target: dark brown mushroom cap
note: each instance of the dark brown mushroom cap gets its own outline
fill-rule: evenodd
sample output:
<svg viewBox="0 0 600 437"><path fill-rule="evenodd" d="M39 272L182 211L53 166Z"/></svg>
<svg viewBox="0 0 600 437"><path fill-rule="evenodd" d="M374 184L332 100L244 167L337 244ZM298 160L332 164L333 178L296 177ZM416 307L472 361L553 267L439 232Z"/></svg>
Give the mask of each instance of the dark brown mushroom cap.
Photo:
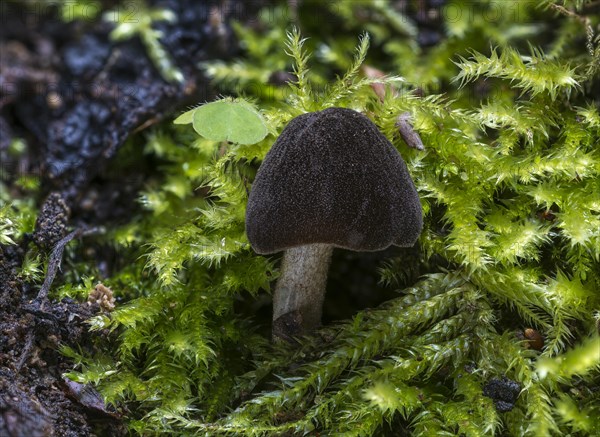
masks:
<svg viewBox="0 0 600 437"><path fill-rule="evenodd" d="M384 249L393 244L400 246L413 246L422 229L422 211L417 192L403 160L397 150L367 117L353 110L342 108L330 108L323 111L300 115L292 120L277 139L259 169L250 193L246 215L246 231L253 249L259 254L270 254L292 247L316 243L322 243L357 251L372 251Z"/></svg>

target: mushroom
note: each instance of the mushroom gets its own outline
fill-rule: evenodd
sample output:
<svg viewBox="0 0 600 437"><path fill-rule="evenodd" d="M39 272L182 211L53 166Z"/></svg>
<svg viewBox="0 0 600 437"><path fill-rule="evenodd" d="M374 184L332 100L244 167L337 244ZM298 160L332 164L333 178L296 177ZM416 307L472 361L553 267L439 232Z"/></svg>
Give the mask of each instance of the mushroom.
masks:
<svg viewBox="0 0 600 437"><path fill-rule="evenodd" d="M252 248L259 254L271 254L284 251L280 272L273 299L273 339L291 341L293 337L307 333L320 325L328 270L333 248L341 248L356 251L379 251L392 245L407 247L415 243L422 229L422 213L418 194L404 162L397 150L367 117L353 110L344 108L330 108L323 111L303 114L291 120L267 154L258 171L249 196L246 217L246 232Z"/></svg>

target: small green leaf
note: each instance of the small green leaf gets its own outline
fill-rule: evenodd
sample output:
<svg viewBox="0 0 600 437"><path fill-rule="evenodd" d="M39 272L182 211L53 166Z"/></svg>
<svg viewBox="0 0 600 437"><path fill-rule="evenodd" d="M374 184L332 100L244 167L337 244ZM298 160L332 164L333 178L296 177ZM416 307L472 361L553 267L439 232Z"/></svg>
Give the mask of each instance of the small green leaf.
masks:
<svg viewBox="0 0 600 437"><path fill-rule="evenodd" d="M194 108L182 114L173 121L174 124L189 124L193 122L194 111L195 112L197 108Z"/></svg>
<svg viewBox="0 0 600 437"><path fill-rule="evenodd" d="M267 135L268 131L263 119L261 115L248 104L240 101L221 100L215 102L209 103L193 110L193 126L197 133L205 138L216 141L229 141L235 143L247 145L254 144L260 141ZM186 113L178 118L185 117Z"/></svg>

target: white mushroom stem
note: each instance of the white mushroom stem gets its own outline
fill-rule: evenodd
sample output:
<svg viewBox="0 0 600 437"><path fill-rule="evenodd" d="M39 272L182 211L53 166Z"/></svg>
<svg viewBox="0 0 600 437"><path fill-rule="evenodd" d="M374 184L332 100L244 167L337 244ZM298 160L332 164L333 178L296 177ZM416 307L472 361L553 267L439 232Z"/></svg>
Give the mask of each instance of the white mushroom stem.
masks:
<svg viewBox="0 0 600 437"><path fill-rule="evenodd" d="M273 339L278 340L289 340L293 337L310 331L320 326L327 279L328 270L333 250L333 246L326 244L312 244L293 248L285 250L280 271L280 277L277 283L273 299Z"/></svg>

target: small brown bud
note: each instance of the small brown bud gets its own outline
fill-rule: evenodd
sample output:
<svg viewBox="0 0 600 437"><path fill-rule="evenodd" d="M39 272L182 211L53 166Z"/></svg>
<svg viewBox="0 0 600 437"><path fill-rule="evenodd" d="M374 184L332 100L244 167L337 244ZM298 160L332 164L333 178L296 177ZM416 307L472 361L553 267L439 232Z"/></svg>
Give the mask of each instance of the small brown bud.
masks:
<svg viewBox="0 0 600 437"><path fill-rule="evenodd" d="M537 350L542 350L544 345L544 341L543 337L540 332L532 328L525 329L523 334L525 338L528 342L531 348Z"/></svg>

